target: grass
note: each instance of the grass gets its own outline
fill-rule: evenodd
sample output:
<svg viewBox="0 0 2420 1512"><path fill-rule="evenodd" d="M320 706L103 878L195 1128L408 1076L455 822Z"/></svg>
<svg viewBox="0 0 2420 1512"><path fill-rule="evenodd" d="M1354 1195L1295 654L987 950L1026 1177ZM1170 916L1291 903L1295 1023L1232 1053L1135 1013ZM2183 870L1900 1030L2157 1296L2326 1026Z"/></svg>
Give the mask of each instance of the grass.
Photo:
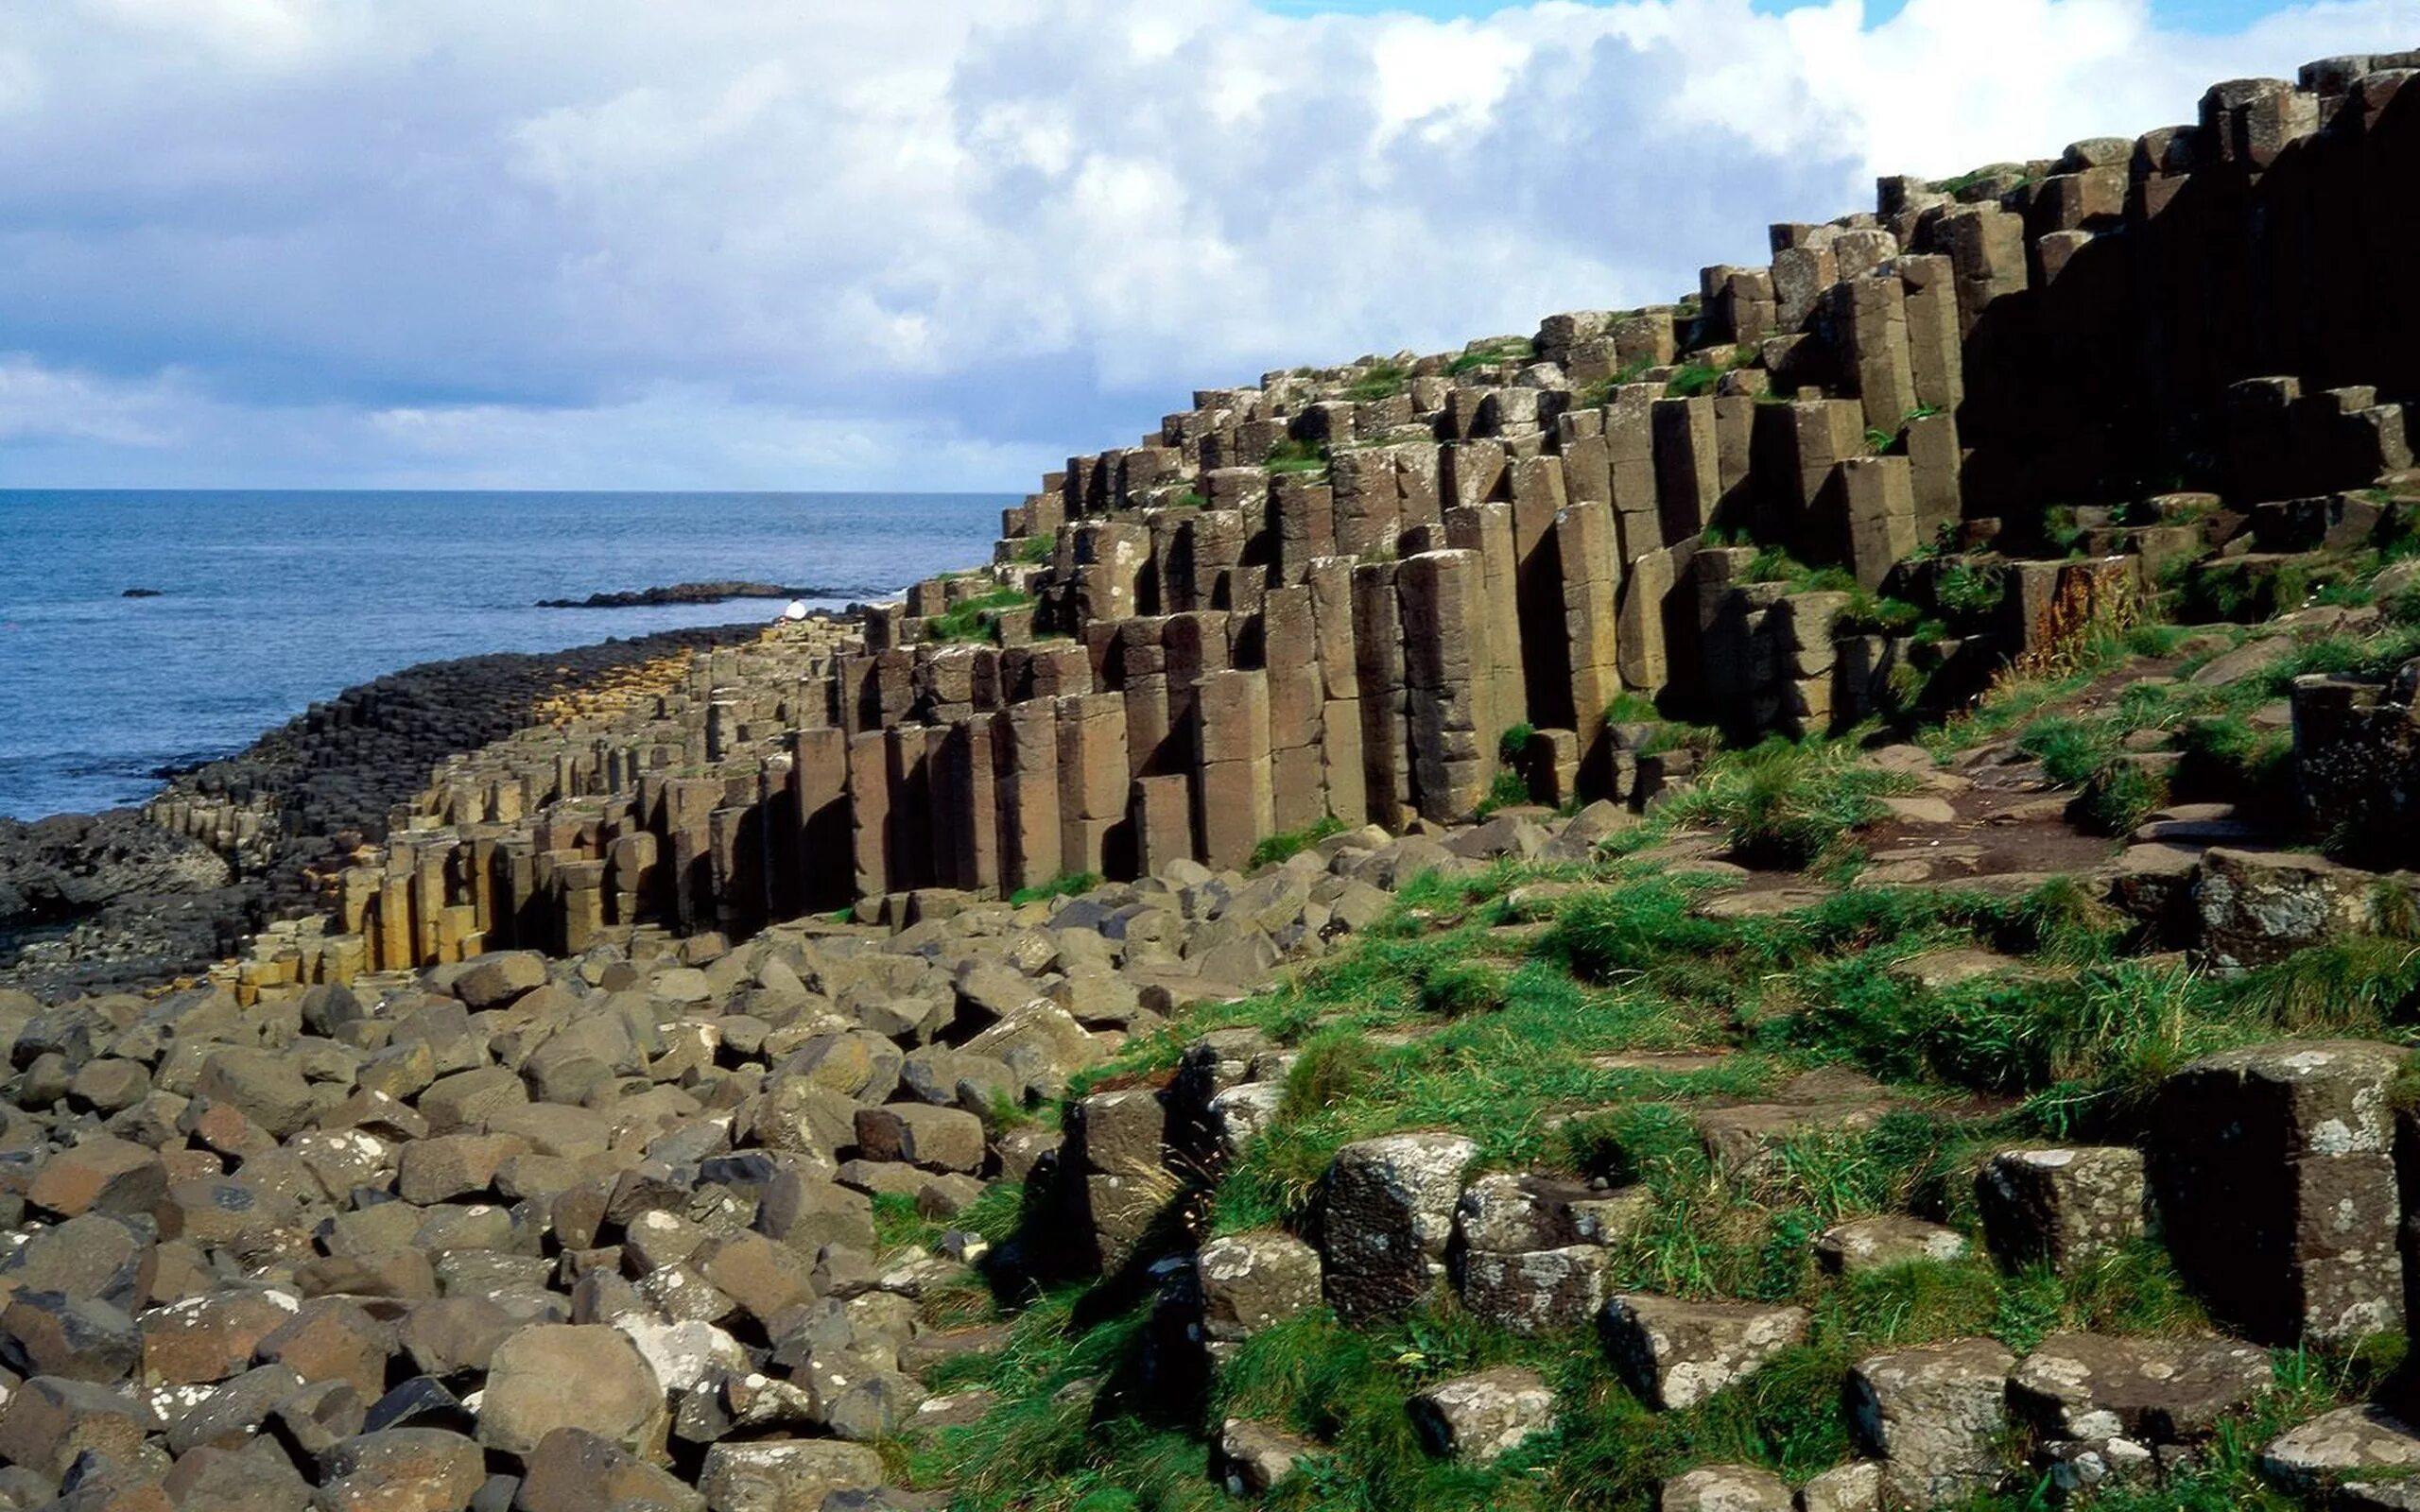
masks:
<svg viewBox="0 0 2420 1512"><path fill-rule="evenodd" d="M1378 402L1392 398L1408 390L1409 371L1396 363L1381 362L1364 369L1361 375L1342 390L1342 398L1361 403Z"/></svg>
<svg viewBox="0 0 2420 1512"><path fill-rule="evenodd" d="M1216 1025L1253 1025L1296 1051L1272 1125L1214 1185L1210 1223L1219 1231L1315 1225L1324 1173L1341 1144L1397 1129L1453 1126L1475 1140L1481 1168L1539 1170L1647 1184L1653 1215L1609 1255L1613 1289L1791 1301L1813 1314L1808 1338L1743 1383L1685 1413L1651 1413L1584 1337L1514 1338L1481 1324L1444 1293L1402 1320L1354 1330L1318 1310L1259 1334L1213 1382L1171 1384L1147 1300L1105 1308L1080 1288L1044 1295L1016 1314L1004 1352L952 1366L1005 1399L980 1424L942 1434L909 1456L916 1484L951 1486L960 1506L981 1509L1219 1506L1203 1440L1229 1416L1266 1421L1312 1439L1318 1452L1266 1505L1300 1508L1647 1507L1659 1481L1695 1464L1752 1462L1798 1481L1852 1455L1840 1400L1853 1363L1875 1350L1981 1332L2021 1350L2062 1330L2152 1335L2194 1332L2203 1319L2156 1245L2135 1245L2066 1277L1975 1259L1828 1279L1812 1263L1808 1239L1841 1217L1913 1210L1973 1232L1973 1172L1989 1150L2033 1138L2139 1139L2144 1090L2192 1057L2260 1038L2410 1032L2413 948L2294 961L2229 984L2167 963L2109 962L2123 932L2071 884L2014 900L1940 890L1848 891L1777 918L1706 919L1691 887L1613 861L1579 870L1503 864L1472 878L1421 878L1356 946L1258 998L1200 1010L1106 1069L1123 1082L1165 1074L1186 1040ZM2277 1356L2275 1389L2211 1447L2200 1469L2133 1506L2280 1506L2256 1475L2256 1448L2283 1427L2369 1391L2395 1364L2393 1347ZM1759 1096L1799 1067L1846 1063L1903 1083L1910 1101L1873 1127L1795 1135L1757 1169L1719 1169L1697 1135L1694 1111L1711 1100ZM1426 1454L1404 1411L1406 1397L1435 1381L1502 1362L1537 1367L1558 1392L1559 1423L1493 1469L1461 1469ZM1547 935L1507 953L1489 935L1511 885L1546 877L1593 883L1564 902ZM2030 975L1931 988L1895 968L1912 954L1951 947L1996 949L2023 962ZM1714 1071L1685 1074L1605 1067L1605 1051L1736 1045ZM876 1204L885 1241L920 1242L907 1209ZM1973 1505L2004 1512L2032 1505L2031 1485Z"/></svg>
<svg viewBox="0 0 2420 1512"><path fill-rule="evenodd" d="M1525 363L1535 355L1535 342L1529 338L1517 338L1494 346L1459 354L1448 366L1447 372L1455 377L1479 368L1508 363Z"/></svg>
<svg viewBox="0 0 2420 1512"><path fill-rule="evenodd" d="M996 638L996 621L1000 610L1029 606L1037 602L1032 594L1011 588L1002 588L968 599L940 614L925 618L924 639L929 643L989 642Z"/></svg>
<svg viewBox="0 0 2420 1512"><path fill-rule="evenodd" d="M1876 594L1858 587L1851 600L1836 616L1835 628L1840 633L1893 635L1906 633L1921 624L1925 616L1920 607L1893 596Z"/></svg>
<svg viewBox="0 0 2420 1512"><path fill-rule="evenodd" d="M1323 443L1291 440L1277 442L1270 450L1265 461L1268 471L1274 474L1323 472L1330 467L1330 453Z"/></svg>
<svg viewBox="0 0 2420 1512"><path fill-rule="evenodd" d="M1846 570L1837 567L1815 568L1799 561L1785 549L1777 546L1762 547L1749 565L1747 580L1753 582L1780 582L1788 585L1790 593L1820 592L1840 592L1855 593L1858 588L1855 578Z"/></svg>
<svg viewBox="0 0 2420 1512"><path fill-rule="evenodd" d="M1025 565L1035 565L1051 560L1057 545L1055 536L1034 535L1020 541L1015 549L1015 561Z"/></svg>
<svg viewBox="0 0 2420 1512"><path fill-rule="evenodd" d="M1849 833L1883 816L1880 797L1912 790L1913 779L1857 763L1855 748L1844 740L1791 741L1775 735L1750 749L1721 753L1709 763L1694 786L1682 793L1671 805L1679 821L1706 823L1725 831L1734 853L1754 866L1824 869L1850 859Z"/></svg>
<svg viewBox="0 0 2420 1512"><path fill-rule="evenodd" d="M1332 835L1341 833L1344 828L1342 821L1333 816L1328 816L1305 828L1271 835L1259 842L1250 857L1248 870L1281 864Z"/></svg>
<svg viewBox="0 0 2420 1512"><path fill-rule="evenodd" d="M1720 371L1711 367L1700 364L1689 364L1680 367L1667 384L1666 396L1671 398L1689 398L1711 394L1720 377Z"/></svg>
<svg viewBox="0 0 2420 1512"><path fill-rule="evenodd" d="M1999 567L1958 561L1943 569L1933 579L1933 601L1945 612L1969 617L1981 616L1998 609L2006 593L2006 575Z"/></svg>
<svg viewBox="0 0 2420 1512"><path fill-rule="evenodd" d="M1044 884L1016 890L1011 894L1009 901L1012 907L1080 895L1100 886L1103 880L1099 874L1090 872L1063 873Z"/></svg>
<svg viewBox="0 0 2420 1512"><path fill-rule="evenodd" d="M1254 998L1193 1009L1076 1084L1154 1085L1207 1029L1252 1026L1295 1055L1270 1124L1226 1171L1203 1173L1211 1229L1317 1228L1328 1166L1344 1143L1399 1130L1453 1127L1476 1143L1475 1170L1525 1170L1648 1187L1651 1214L1607 1255L1611 1289L1793 1302L1812 1314L1806 1342L1690 1412L1648 1411L1585 1336L1512 1337L1469 1315L1443 1289L1406 1318L1357 1330L1318 1310L1259 1334L1212 1381L1174 1375L1152 1303L1107 1284L1020 1298L1001 1354L953 1363L951 1383L1001 1392L997 1411L907 1452L909 1478L974 1512L1221 1507L1204 1442L1227 1416L1264 1420L1312 1439L1316 1452L1264 1505L1285 1509L1647 1508L1664 1478L1701 1463L1760 1464L1795 1482L1852 1456L1841 1403L1848 1370L1870 1352L1942 1338L1988 1334L2021 1351L2062 1330L2133 1335L2195 1332L2207 1324L2156 1243L2136 1244L2066 1275L1972 1259L1829 1279L1812 1263L1811 1236L1845 1216L1912 1211L1975 1234L1974 1173L1990 1151L2031 1141L2143 1142L2151 1091L2190 1060L2231 1046L2284 1038L2420 1037L2420 910L2402 887L2381 884L2360 935L2226 979L2165 956L2132 957L2134 925L2071 881L2014 898L1946 887L1845 889L1780 915L1710 916L1707 881L1680 874L1659 849L1685 830L1715 828L1744 856L1846 869L1858 829L1909 779L1862 765L1848 738L1707 752L1699 779L1585 866L1503 862L1465 875L1418 877L1345 949ZM2009 737L2118 824L2141 802L2117 774L2143 771L2127 738L2157 730L2195 764L2250 774L2280 762L2278 735L2245 717L2307 670L2374 676L2420 652L2420 632L2398 621L2373 636L2317 639L2237 684L2124 681L2136 658L2173 654L2172 633L2083 601L2061 609L2049 653L2003 679L1933 745L1938 751ZM2282 1429L2374 1392L2400 1365L2401 1339L2273 1356L2273 1386L2157 1488L2103 1490L2093 1505L2120 1512L2295 1506L2258 1476L2258 1449ZM1426 1383L1501 1362L1538 1368L1557 1393L1556 1426L1485 1470L1436 1461L1418 1443L1403 1403ZM1769 1098L1794 1074L1848 1067L1894 1084L1898 1106L1870 1127L1812 1125L1773 1141L1759 1160L1718 1165L1699 1129L1708 1105ZM1539 936L1502 929L1515 885L1575 883ZM1945 949L1996 952L2007 971L1935 987L1909 962ZM1962 1503L1966 1512L2030 1512L2049 1503L2010 1438L2010 1488ZM1607 1058L1646 1050L1727 1051L1710 1069L1680 1074ZM876 1202L885 1246L931 1242L909 1205ZM1625 696L1608 712L1626 722L1654 718L1651 703ZM2395 1095L2420 1106L2420 1071Z"/></svg>
<svg viewBox="0 0 2420 1512"><path fill-rule="evenodd" d="M1475 818L1485 819L1500 809L1528 805L1537 800L1527 777L1516 768L1507 767L1496 772L1486 794L1476 807Z"/></svg>

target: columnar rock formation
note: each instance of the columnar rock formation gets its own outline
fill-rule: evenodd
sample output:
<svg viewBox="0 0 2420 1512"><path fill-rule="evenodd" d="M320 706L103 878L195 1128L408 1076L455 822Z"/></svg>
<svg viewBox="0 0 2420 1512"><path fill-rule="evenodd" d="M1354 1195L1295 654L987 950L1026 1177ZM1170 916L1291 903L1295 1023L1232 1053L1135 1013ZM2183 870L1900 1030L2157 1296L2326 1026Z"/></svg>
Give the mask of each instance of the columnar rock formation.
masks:
<svg viewBox="0 0 2420 1512"><path fill-rule="evenodd" d="M2411 463L2402 333L2420 327L2420 288L2385 249L2411 241L2420 212L2420 94L2400 56L2313 63L2299 82L2240 81L2211 90L2197 122L1936 183L1884 180L1874 213L1772 229L1770 265L1706 268L1697 294L1672 305L1549 316L1533 336L1268 375L1255 387L1205 390L1133 446L1077 456L1012 510L988 569L919 584L847 635L780 636L699 659L683 684L633 713L552 724L442 764L374 862L342 873L330 927L257 965L262 980L337 979L514 944L576 951L604 929L648 921L747 934L770 919L942 889L1000 896L1082 872L1131 878L1179 855L1233 867L1265 835L1316 824L1466 819L1494 789L1508 730L1536 731L1513 756L1539 797L1641 800L1662 778L1619 718L1625 695L1739 732L1825 730L1893 707L1920 674L2021 656L2074 601L2102 597L2210 540L2195 525L2221 504L2356 489ZM1989 613L1954 613L1930 545L2000 548L2009 590ZM1891 625L1857 611L1885 586L1936 619ZM2076 507L2084 559L2048 544L2056 507ZM1775 573L1775 551L1830 574Z"/></svg>

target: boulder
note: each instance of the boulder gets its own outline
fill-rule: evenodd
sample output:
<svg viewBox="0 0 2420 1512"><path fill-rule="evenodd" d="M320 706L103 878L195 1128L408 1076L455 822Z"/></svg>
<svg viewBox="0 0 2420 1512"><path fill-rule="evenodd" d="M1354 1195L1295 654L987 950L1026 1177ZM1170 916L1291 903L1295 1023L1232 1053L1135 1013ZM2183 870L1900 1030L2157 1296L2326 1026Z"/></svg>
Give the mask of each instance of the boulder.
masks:
<svg viewBox="0 0 2420 1512"><path fill-rule="evenodd" d="M1793 1512L1794 1504L1788 1485L1771 1471L1751 1466L1727 1465L1697 1468L1663 1482L1658 1491L1657 1512Z"/></svg>
<svg viewBox="0 0 2420 1512"><path fill-rule="evenodd" d="M1990 1159L1977 1177L1977 1194L1987 1243L1996 1256L2011 1267L2044 1260L2064 1274L2118 1250L2143 1236L2145 1226L2145 1178L2143 1155L2128 1147L2066 1147L2002 1151Z"/></svg>
<svg viewBox="0 0 2420 1512"><path fill-rule="evenodd" d="M665 1392L648 1362L623 1333L604 1326L542 1324L527 1327L505 1339L494 1349L478 1418L478 1441L489 1449L526 1459L547 1435L560 1428L579 1428L649 1460L662 1457L667 1422Z"/></svg>
<svg viewBox="0 0 2420 1512"><path fill-rule="evenodd" d="M1882 1460L1886 1494L1919 1505L1936 1505L1989 1488L2000 1473L1996 1445L2007 1425L2006 1383L2015 1357L1996 1340L1978 1338L1927 1345L1873 1356L1858 1363L1849 1376L1850 1423L1863 1449Z"/></svg>
<svg viewBox="0 0 2420 1512"><path fill-rule="evenodd" d="M2010 1407L2048 1436L2082 1440L2121 1436L2146 1443L2171 1443L2206 1437L2225 1412L2243 1405L2270 1385L2273 1375L2267 1350L2215 1338L2117 1338L2087 1334L2061 1334L2044 1340L2009 1376Z"/></svg>
<svg viewBox="0 0 2420 1512"><path fill-rule="evenodd" d="M1504 1366L1439 1383L1414 1395L1409 1405L1417 1430L1431 1453L1475 1467L1491 1464L1551 1424L1554 1408L1553 1393L1535 1371L1514 1366Z"/></svg>
<svg viewBox="0 0 2420 1512"><path fill-rule="evenodd" d="M1698 1302L1642 1295L1615 1297L1604 1308L1606 1348L1640 1399L1660 1411L1689 1408L1760 1369L1773 1355L1804 1340L1810 1319L1804 1309L1740 1302Z"/></svg>
<svg viewBox="0 0 2420 1512"><path fill-rule="evenodd" d="M879 1453L867 1446L824 1440L772 1439L713 1444L707 1451L698 1483L710 1512L821 1512L826 1497L836 1492L874 1490L883 1484L883 1468Z"/></svg>
<svg viewBox="0 0 2420 1512"><path fill-rule="evenodd" d="M1216 1238L1201 1246L1195 1268L1203 1309L1203 1334L1215 1356L1270 1327L1318 1308L1322 1297L1320 1254L1309 1246L1283 1231L1268 1230Z"/></svg>
<svg viewBox="0 0 2420 1512"><path fill-rule="evenodd" d="M1518 1334L1534 1334L1585 1327L1604 1304L1610 1252L1596 1244L1581 1244L1552 1249L1513 1252L1464 1251L1460 1263L1461 1293L1465 1307L1478 1318Z"/></svg>
<svg viewBox="0 0 2420 1512"><path fill-rule="evenodd" d="M1814 1246L1819 1262L1831 1273L1845 1275L1923 1262L1945 1263L1962 1259L1970 1248L1965 1236L1953 1229L1905 1215L1892 1214L1847 1220L1819 1233Z"/></svg>
<svg viewBox="0 0 2420 1512"><path fill-rule="evenodd" d="M485 1461L477 1444L460 1435L438 1429L403 1428L343 1438L320 1456L321 1503L349 1512L453 1512L468 1504L486 1480Z"/></svg>
<svg viewBox="0 0 2420 1512"><path fill-rule="evenodd" d="M1453 1233L1455 1209L1462 1189L1461 1172L1478 1149L1475 1142L1451 1133L1406 1133L1350 1143L1340 1150L1327 1175L1323 1260L1325 1293L1341 1316L1354 1323L1401 1314L1418 1303L1444 1272L1443 1256Z"/></svg>
<svg viewBox="0 0 2420 1512"><path fill-rule="evenodd" d="M501 1008L547 982L545 958L534 951L512 951L485 954L473 959L452 979L452 993L474 1011Z"/></svg>
<svg viewBox="0 0 2420 1512"><path fill-rule="evenodd" d="M2163 1083L2152 1104L2150 1173L2167 1244L2180 1272L2219 1321L2253 1341L2287 1347L2302 1339L2342 1340L2400 1327L2403 1319L2402 1265L2395 1238L2400 1218L2388 1091L2409 1056L2398 1047L2360 1041L2305 1041L2242 1047L2196 1061Z"/></svg>
<svg viewBox="0 0 2420 1512"><path fill-rule="evenodd" d="M2420 1431L2381 1406L2362 1404L2338 1408L2300 1425L2272 1441L2259 1455L2262 1473L2293 1489L2308 1489L2352 1472L2420 1472Z"/></svg>
<svg viewBox="0 0 2420 1512"><path fill-rule="evenodd" d="M1263 1495L1288 1479L1302 1459L1316 1452L1316 1446L1302 1437L1264 1423L1230 1418L1222 1424L1219 1445L1219 1473L1230 1495L1239 1497Z"/></svg>
<svg viewBox="0 0 2420 1512"><path fill-rule="evenodd" d="M1882 1468L1873 1461L1858 1461L1836 1467L1811 1477L1799 1490L1798 1512L1879 1512L1883 1485Z"/></svg>

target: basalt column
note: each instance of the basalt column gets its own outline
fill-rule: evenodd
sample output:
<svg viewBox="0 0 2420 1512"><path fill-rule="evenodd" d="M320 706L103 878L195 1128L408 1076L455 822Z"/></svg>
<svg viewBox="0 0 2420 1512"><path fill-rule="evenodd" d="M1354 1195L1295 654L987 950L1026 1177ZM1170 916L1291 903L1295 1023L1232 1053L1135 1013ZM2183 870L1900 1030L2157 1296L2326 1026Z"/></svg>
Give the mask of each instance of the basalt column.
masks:
<svg viewBox="0 0 2420 1512"><path fill-rule="evenodd" d="M1000 886L1009 891L1043 886L1067 869L1096 869L1068 867L1063 862L1063 826L1057 706L1050 700L1033 699L1016 704L994 717L999 779Z"/></svg>
<svg viewBox="0 0 2420 1512"><path fill-rule="evenodd" d="M1484 566L1478 554L1447 549L1405 559L1396 575L1403 627L1404 669L1415 800L1421 816L1438 823L1467 819L1486 794L1495 774L1495 735L1481 730L1473 688L1490 654Z"/></svg>
<svg viewBox="0 0 2420 1512"><path fill-rule="evenodd" d="M1357 659L1353 563L1340 558L1323 558L1310 564L1307 586L1318 651L1315 662L1322 691L1321 741L1322 780L1329 811L1347 825L1360 825L1371 818L1364 743L1364 713Z"/></svg>
<svg viewBox="0 0 2420 1512"><path fill-rule="evenodd" d="M1126 728L1126 705L1120 695L1063 695L1056 700L1061 866L1065 871L1120 878L1134 875L1134 841L1126 815L1130 772Z"/></svg>
<svg viewBox="0 0 2420 1512"><path fill-rule="evenodd" d="M1360 695L1365 797L1369 820L1391 829L1398 828L1412 812L1412 780L1404 673L1404 651L1395 581L1399 563L1382 561L1357 564L1352 568L1352 600L1356 677Z"/></svg>
<svg viewBox="0 0 2420 1512"><path fill-rule="evenodd" d="M1493 502L1449 509L1444 524L1449 548L1473 554L1482 579L1481 611L1489 622L1481 644L1487 654L1473 667L1476 683L1471 692L1473 716L1492 739L1527 718L1527 678L1522 639L1523 621L1520 576L1521 550L1512 504Z"/></svg>
<svg viewBox="0 0 2420 1512"><path fill-rule="evenodd" d="M1264 672L1226 670L1209 674L1197 682L1196 713L1200 765L1194 793L1199 858L1216 870L1246 867L1257 843L1274 831L1269 683Z"/></svg>
<svg viewBox="0 0 2420 1512"><path fill-rule="evenodd" d="M1310 590L1305 585L1270 590L1258 618L1259 662L1267 671L1273 821L1275 831L1292 832L1315 822L1328 812L1323 791L1322 747L1322 687Z"/></svg>
<svg viewBox="0 0 2420 1512"><path fill-rule="evenodd" d="M1596 500L1569 504L1558 516L1553 529L1568 664L1568 696L1579 755L1577 792L1583 798L1600 797L1611 789L1611 759L1606 737L1606 710L1622 688L1616 648L1616 609L1612 567L1614 528L1610 505Z"/></svg>
<svg viewBox="0 0 2420 1512"><path fill-rule="evenodd" d="M891 890L890 838L891 782L889 751L890 739L887 731L875 730L856 735L849 740L847 777L852 825L851 849L854 891L858 898L879 898Z"/></svg>
<svg viewBox="0 0 2420 1512"><path fill-rule="evenodd" d="M1551 729L1576 729L1562 566L1554 528L1566 502L1561 460L1550 455L1519 459L1511 466L1513 534L1517 564L1518 630L1523 650L1522 698L1516 710L1496 710L1497 723L1482 731L1492 738L1521 723Z"/></svg>
<svg viewBox="0 0 2420 1512"><path fill-rule="evenodd" d="M800 905L804 911L821 912L841 906L851 899L854 880L853 847L848 795L848 736L835 728L807 728L793 732L791 779L794 810L798 819Z"/></svg>

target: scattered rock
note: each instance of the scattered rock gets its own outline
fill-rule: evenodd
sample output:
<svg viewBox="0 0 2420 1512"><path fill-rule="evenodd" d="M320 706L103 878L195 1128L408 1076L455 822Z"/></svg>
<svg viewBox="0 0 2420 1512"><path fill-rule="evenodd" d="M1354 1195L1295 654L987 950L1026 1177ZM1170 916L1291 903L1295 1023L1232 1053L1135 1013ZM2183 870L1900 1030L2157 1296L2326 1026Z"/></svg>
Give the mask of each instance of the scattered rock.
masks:
<svg viewBox="0 0 2420 1512"><path fill-rule="evenodd" d="M1520 1367L1505 1366L1440 1383L1414 1395L1409 1404L1416 1426L1431 1452L1468 1465L1491 1465L1551 1424L1554 1395L1536 1372Z"/></svg>
<svg viewBox="0 0 2420 1512"><path fill-rule="evenodd" d="M1606 1305L1604 1323L1609 1350L1637 1394L1651 1406L1670 1411L1691 1407L1760 1369L1775 1354L1804 1339L1810 1319L1803 1309L1735 1302L1695 1302L1649 1296L1630 1295L1616 1297Z"/></svg>

